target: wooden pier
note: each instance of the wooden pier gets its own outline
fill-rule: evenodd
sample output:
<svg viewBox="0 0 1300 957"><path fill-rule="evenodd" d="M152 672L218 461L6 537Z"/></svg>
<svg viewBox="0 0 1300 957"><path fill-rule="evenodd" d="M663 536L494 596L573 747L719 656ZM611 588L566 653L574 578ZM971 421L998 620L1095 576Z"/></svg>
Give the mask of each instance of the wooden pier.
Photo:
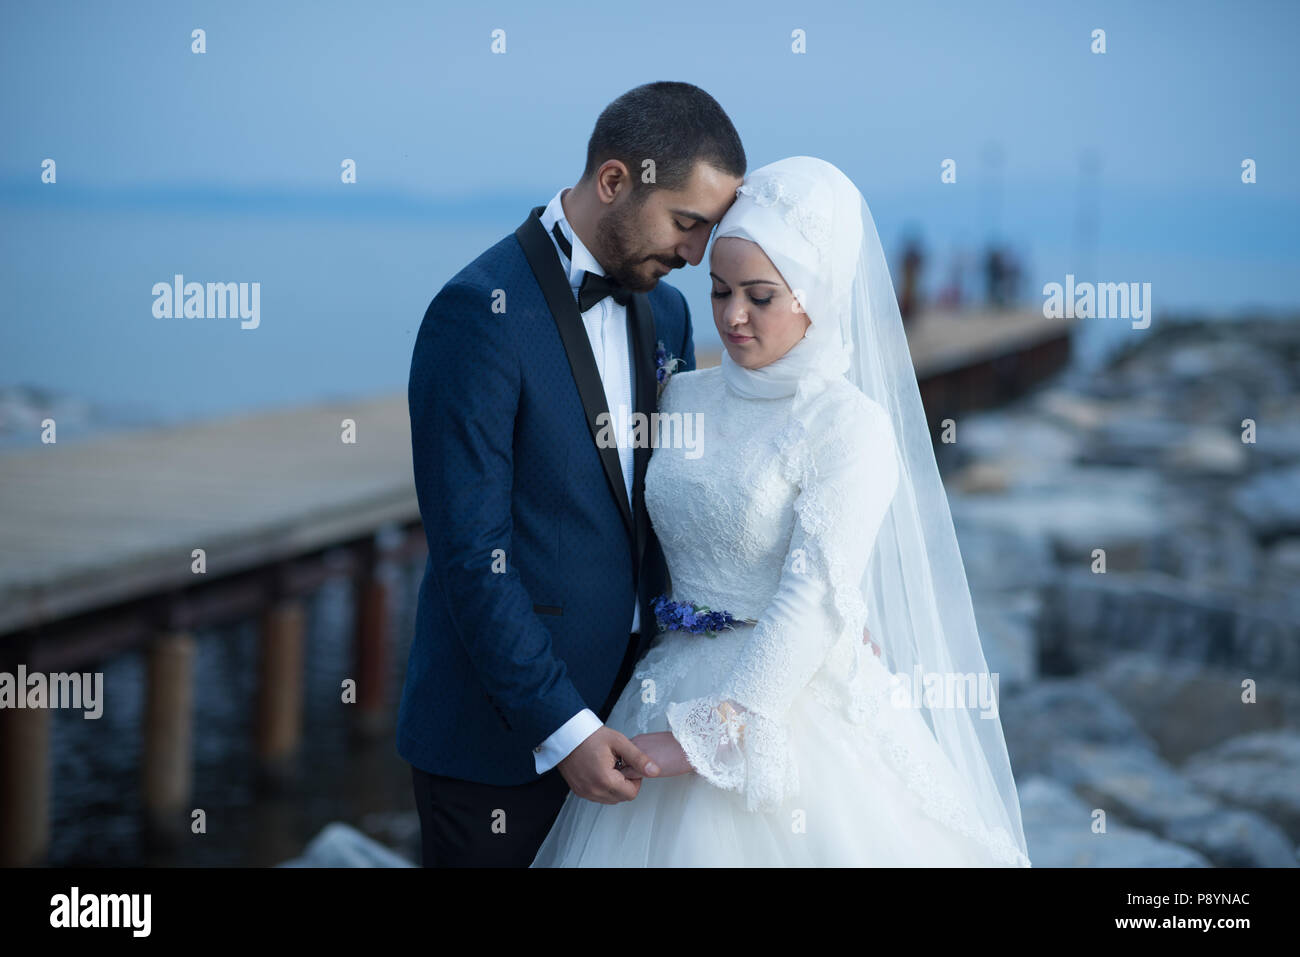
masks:
<svg viewBox="0 0 1300 957"><path fill-rule="evenodd" d="M920 315L905 328L931 433L937 438L941 420L971 411L998 406L1025 393L1063 368L1069 360L1072 332L1078 320L1047 319L1040 309L1005 312L977 311L958 313L931 312Z"/></svg>
<svg viewBox="0 0 1300 957"><path fill-rule="evenodd" d="M413 481L407 404L405 392L377 398L337 401L173 427L124 432L0 454L0 672L91 672L95 663L127 649L145 649L148 679L144 709L142 783L147 836L165 839L182 831L190 811L195 630L239 620L260 622L259 690L255 701L259 771L267 784L284 783L301 737L306 598L330 577L347 576L353 581L357 729L367 734L383 726L392 701L385 682L388 666L386 563L408 562L423 555L425 543ZM908 331L931 429L944 417L1008 399L1060 368L1069 353L1068 326L1028 314L923 316ZM48 843L50 711L0 709L0 866L40 864ZM344 441L347 421L355 425L355 442ZM701 366L718 361L701 350Z"/></svg>
<svg viewBox="0 0 1300 957"><path fill-rule="evenodd" d="M260 620L262 649L256 712L258 766L267 785L284 783L301 735L305 598L329 578L348 575L355 584L356 724L363 732L382 726L389 703L385 562L406 562L423 553L424 539L413 481L406 396L335 402L161 429L112 433L93 440L51 444L0 455L0 670L14 675L19 661L31 672L94 671L93 664L126 649L146 648L148 684L143 732L143 787L147 834L164 839L186 824L190 800L191 714L195 629L241 620ZM48 841L49 709L0 710L0 866L41 862ZM355 443L344 442L344 420L355 422ZM202 549L205 570L196 572L195 549Z"/></svg>

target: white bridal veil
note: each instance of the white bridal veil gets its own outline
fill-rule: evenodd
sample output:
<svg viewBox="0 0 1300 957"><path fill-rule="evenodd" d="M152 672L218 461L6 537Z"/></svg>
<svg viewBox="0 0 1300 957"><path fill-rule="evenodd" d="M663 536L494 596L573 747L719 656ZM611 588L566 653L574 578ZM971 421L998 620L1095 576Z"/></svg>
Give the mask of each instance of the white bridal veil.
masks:
<svg viewBox="0 0 1300 957"><path fill-rule="evenodd" d="M884 662L920 713L960 778L969 785L980 821L994 834L1001 831L1028 861L1017 794L996 704L990 710L980 699L996 688L985 660L944 488L941 482L896 297L871 213L859 190L835 165L810 157L792 157L749 173L735 202L718 226L715 238L738 237L758 243L794 292L811 322L804 338L781 359L753 371L742 368L723 353L722 372L728 386L749 397L795 396L793 411L797 417L826 381L842 375L887 412L897 441L899 476L897 489L880 530L873 554L851 606L863 608L871 635L882 648Z"/></svg>

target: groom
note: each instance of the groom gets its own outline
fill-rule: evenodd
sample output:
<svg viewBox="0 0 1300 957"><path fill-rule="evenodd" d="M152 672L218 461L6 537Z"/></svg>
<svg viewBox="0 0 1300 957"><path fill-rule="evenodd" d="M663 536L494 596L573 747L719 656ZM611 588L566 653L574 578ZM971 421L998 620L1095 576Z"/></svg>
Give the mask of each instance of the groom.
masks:
<svg viewBox="0 0 1300 957"><path fill-rule="evenodd" d="M729 208L746 169L745 151L729 118L709 93L687 83L659 82L632 89L604 108L590 137L583 176L453 277L429 304L414 349L408 388L415 483L429 548L398 721L398 751L412 766L425 866L528 866L569 793L608 805L636 798L640 785L617 769L653 776L658 770L624 735L603 724L656 629L649 601L666 587L666 567L643 504L643 483L651 449L596 442L603 423L655 411L657 345L695 368L690 312L680 291L658 281L673 269L701 262L711 230Z"/></svg>

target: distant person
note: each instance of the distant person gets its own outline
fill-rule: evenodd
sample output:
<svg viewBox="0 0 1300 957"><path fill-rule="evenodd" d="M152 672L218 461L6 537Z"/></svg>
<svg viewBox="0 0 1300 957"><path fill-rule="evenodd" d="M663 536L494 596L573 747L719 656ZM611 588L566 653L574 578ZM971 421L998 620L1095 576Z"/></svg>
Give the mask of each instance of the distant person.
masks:
<svg viewBox="0 0 1300 957"><path fill-rule="evenodd" d="M1022 270L1020 259L1013 254L1008 253L1003 278L1002 300L1005 306L1014 305L1019 299Z"/></svg>
<svg viewBox="0 0 1300 957"><path fill-rule="evenodd" d="M947 282L942 288L937 298L937 303L941 308L951 311L959 311L963 303L962 284L962 278L963 270L960 255L955 255L949 269L949 277Z"/></svg>
<svg viewBox="0 0 1300 957"><path fill-rule="evenodd" d="M906 322L919 310L921 273L924 262L924 253L918 241L912 238L905 246L902 258L902 276L899 306L902 319Z"/></svg>
<svg viewBox="0 0 1300 957"><path fill-rule="evenodd" d="M990 246L986 254L984 266L986 282L987 305L995 309L1002 309L1005 305L1005 286L1006 262L1002 248L995 246Z"/></svg>

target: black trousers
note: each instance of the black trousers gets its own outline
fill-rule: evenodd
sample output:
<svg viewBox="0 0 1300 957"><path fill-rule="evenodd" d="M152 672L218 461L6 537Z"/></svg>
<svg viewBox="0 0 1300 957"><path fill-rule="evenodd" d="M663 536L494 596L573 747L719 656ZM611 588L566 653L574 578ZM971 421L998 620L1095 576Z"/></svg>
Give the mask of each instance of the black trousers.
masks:
<svg viewBox="0 0 1300 957"><path fill-rule="evenodd" d="M555 820L570 790L567 783L555 767L534 781L518 786L491 785L437 775L412 766L415 800L421 826L422 862L425 867L529 867ZM604 723L631 675L638 635L632 634L616 679L597 716Z"/></svg>

